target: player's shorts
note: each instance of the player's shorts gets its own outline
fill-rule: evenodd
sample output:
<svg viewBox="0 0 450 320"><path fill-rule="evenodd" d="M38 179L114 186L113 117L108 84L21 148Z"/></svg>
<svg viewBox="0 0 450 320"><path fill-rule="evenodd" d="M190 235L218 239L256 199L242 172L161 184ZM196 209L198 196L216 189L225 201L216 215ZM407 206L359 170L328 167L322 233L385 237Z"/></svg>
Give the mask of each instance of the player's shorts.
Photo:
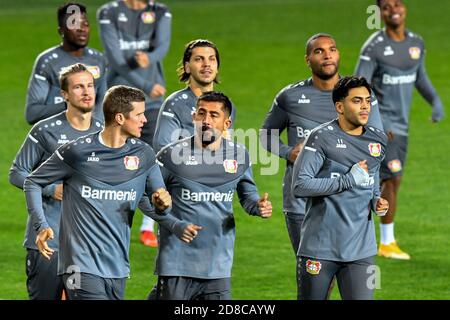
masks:
<svg viewBox="0 0 450 320"><path fill-rule="evenodd" d="M343 300L373 300L373 293L376 286L376 281L372 278L376 277L377 268L374 264L374 257L370 257L352 262L340 262L316 259L301 256L297 258L298 300L326 300L328 291L334 276L336 277L340 293Z"/></svg>
<svg viewBox="0 0 450 320"><path fill-rule="evenodd" d="M38 250L31 249L27 249L26 262L27 288L30 301L31 300L61 300L63 289L63 283L61 277L57 275L58 254L57 250L53 253L49 260L42 256Z"/></svg>
<svg viewBox="0 0 450 320"><path fill-rule="evenodd" d="M285 212L285 219L288 232L291 242L295 255L297 255L298 250L300 241L301 229L302 224L304 219L304 214L295 213L291 212Z"/></svg>
<svg viewBox="0 0 450 320"><path fill-rule="evenodd" d="M65 289L69 300L123 300L125 291L126 278L103 278L99 276L87 273L73 273L71 274L65 274L62 276Z"/></svg>
<svg viewBox="0 0 450 320"><path fill-rule="evenodd" d="M156 294L152 294L148 297L158 300L231 300L231 283L230 278L214 279L203 279L187 277L175 277L159 276L156 288Z"/></svg>
<svg viewBox="0 0 450 320"><path fill-rule="evenodd" d="M407 151L408 143L408 136L394 135L394 139L387 142L387 149L385 154L385 158L381 164L380 171L380 177L381 181L403 175L403 170L405 163Z"/></svg>

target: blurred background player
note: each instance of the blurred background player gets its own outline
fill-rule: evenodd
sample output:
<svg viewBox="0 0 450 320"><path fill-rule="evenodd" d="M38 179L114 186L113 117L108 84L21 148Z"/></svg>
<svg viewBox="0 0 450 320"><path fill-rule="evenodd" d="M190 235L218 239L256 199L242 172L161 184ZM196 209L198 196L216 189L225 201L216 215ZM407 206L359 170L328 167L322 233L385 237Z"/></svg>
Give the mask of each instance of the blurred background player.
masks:
<svg viewBox="0 0 450 320"><path fill-rule="evenodd" d="M219 51L214 43L208 40L202 39L193 40L186 44L183 56L179 64L178 73L180 82L187 83L187 87L172 94L165 100L159 112L153 143L154 151L158 151L163 147L177 140L194 135L194 124L192 120L192 116L196 109L196 104L197 98L205 92L212 91L215 83L219 83L218 74L219 73L220 61ZM233 105L231 117L232 127L235 119L235 108Z"/></svg>
<svg viewBox="0 0 450 320"><path fill-rule="evenodd" d="M312 131L300 155L294 164L292 186L294 197L307 197L306 209L298 255L298 291L300 300L326 299L331 280L336 276L342 299L373 299L374 287L370 286L370 280L373 275L369 268L373 266L377 248L372 211L380 215L386 214L389 204L385 199L380 198L379 169L385 153L387 137L381 130L367 125L371 106L371 89L365 78L345 77L340 79L333 91L332 96L339 118L322 125Z"/></svg>
<svg viewBox="0 0 450 320"><path fill-rule="evenodd" d="M386 156L380 170L382 196L389 201L390 207L387 215L381 218L380 229L380 245L378 255L388 258L410 260L410 255L399 248L394 235L394 221L397 205L397 197L407 153L409 118L413 87L417 88L419 92L432 107L431 122L439 122L444 117L444 109L441 101L429 79L425 69L425 50L424 43L421 37L405 28L406 8L402 0L378 0L377 4L381 10L381 16L385 24L385 28L371 35L362 48L360 58L355 73L364 77L370 82L379 101L379 107L385 131L389 138Z"/></svg>
<svg viewBox="0 0 450 320"><path fill-rule="evenodd" d="M61 95L67 105L67 110L37 123L32 128L16 156L9 173L9 179L12 184L22 189L25 180L30 173L41 165L60 146L79 137L102 129L102 121L92 117L95 101L94 77L83 64L74 64L63 69L60 76ZM42 202L47 220L54 233L54 239L50 240L48 244L55 252L49 261L40 255L35 241L37 234L33 225L33 220L28 216L24 245L27 250L26 266L28 298L41 300L60 299L63 288L62 279L57 274L59 222L61 214L61 203L63 191L63 183L57 182L45 187L42 191Z"/></svg>
<svg viewBox="0 0 450 320"><path fill-rule="evenodd" d="M59 76L62 69L77 62L83 63L94 76L96 95L95 107L93 113L96 118L103 120L102 100L106 89L105 60L102 53L92 48L87 47L89 41L90 29L86 6L75 2L70 2L59 7L57 11L58 31L61 37L62 43L43 52L36 59L29 82L27 92L25 114L25 118L29 124L33 124L38 121L59 113L66 109L65 99L61 95Z"/></svg>
<svg viewBox="0 0 450 320"><path fill-rule="evenodd" d="M340 78L339 73L340 54L335 40L330 34L318 33L309 38L306 44L305 60L311 71L311 77L287 86L280 91L275 98L271 108L265 119L260 132L260 139L263 147L287 161L283 184L283 207L287 228L293 249L295 254L297 254L300 237L301 225L304 218L306 199L294 198L291 189L292 174L293 164L301 151L305 142L313 128L338 117L332 99L332 90ZM376 97L372 96L372 109L369 121L372 126L382 129L381 119L376 103ZM280 134L287 129L287 145L280 138Z"/></svg>
<svg viewBox="0 0 450 320"><path fill-rule="evenodd" d="M144 126L141 139L152 146L153 139L158 113L166 92L166 87L163 70L163 59L169 51L171 35L171 14L165 5L153 1L139 0L120 0L107 3L98 9L97 16L100 36L108 62L108 70L107 79L108 87L115 85L127 85L143 90L146 96L146 108L145 115L148 121ZM145 215L141 227L141 234L140 239L142 243L151 247L157 247L157 239L154 233L154 221Z"/></svg>
<svg viewBox="0 0 450 320"><path fill-rule="evenodd" d="M171 216L164 211L171 205L171 198L166 190L159 167L155 161L155 154L150 146L136 138L140 137L145 121L145 96L141 90L125 86L114 86L106 92L104 102L105 127L102 131L81 137L60 147L37 169L25 179L24 187L28 210L38 235L36 243L41 254L49 260L55 251L48 246L47 240L54 238L54 232L44 212L41 199L43 188L61 180L64 185L59 237L60 251L58 259L58 275L62 276L65 289L70 300L87 299L123 299L126 280L130 273L129 258L130 234L134 212L144 192L150 196L155 209L143 212L156 218ZM188 225L174 218L175 222L164 225L170 232L178 228L175 224Z"/></svg>
<svg viewBox="0 0 450 320"><path fill-rule="evenodd" d="M248 153L243 145L238 145L222 137L231 124L230 118L232 105L227 96L217 92L207 92L198 98L196 111L192 117L195 124L195 134L180 141L172 143L161 150L157 156L163 176L173 200L172 214L179 219L191 221L202 228L197 228L198 236L187 246L170 234L163 226L160 230L160 246L158 252L156 270L158 282L151 294L151 298L165 300L231 300L231 271L234 252L235 232L235 222L233 214L233 196L236 191L242 207L251 215L267 218L271 217L272 207L266 192L260 199L253 177Z"/></svg>

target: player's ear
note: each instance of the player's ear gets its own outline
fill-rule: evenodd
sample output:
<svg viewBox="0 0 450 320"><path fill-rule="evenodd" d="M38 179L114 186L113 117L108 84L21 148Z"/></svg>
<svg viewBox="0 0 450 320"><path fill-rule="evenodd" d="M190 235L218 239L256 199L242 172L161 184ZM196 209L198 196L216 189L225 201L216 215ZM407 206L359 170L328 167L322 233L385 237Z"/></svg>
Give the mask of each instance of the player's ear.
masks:
<svg viewBox="0 0 450 320"><path fill-rule="evenodd" d="M190 74L190 71L189 62L185 62L184 65L184 69L185 73Z"/></svg>
<svg viewBox="0 0 450 320"><path fill-rule="evenodd" d="M224 125L224 129L226 130L230 128L232 123L232 122L231 118L227 118L226 120L225 118Z"/></svg>
<svg viewBox="0 0 450 320"><path fill-rule="evenodd" d="M115 116L115 121L118 123L116 124L122 125L125 121L125 117L123 113L116 113Z"/></svg>
<svg viewBox="0 0 450 320"><path fill-rule="evenodd" d="M68 93L64 90L60 90L60 93L64 100L64 101L68 102L69 98L68 100Z"/></svg>
<svg viewBox="0 0 450 320"><path fill-rule="evenodd" d="M342 101L337 101L335 104L335 108L337 113L339 114L343 114L344 112L344 106Z"/></svg>
<svg viewBox="0 0 450 320"><path fill-rule="evenodd" d="M310 67L310 61L308 55L305 54L305 61L308 67Z"/></svg>

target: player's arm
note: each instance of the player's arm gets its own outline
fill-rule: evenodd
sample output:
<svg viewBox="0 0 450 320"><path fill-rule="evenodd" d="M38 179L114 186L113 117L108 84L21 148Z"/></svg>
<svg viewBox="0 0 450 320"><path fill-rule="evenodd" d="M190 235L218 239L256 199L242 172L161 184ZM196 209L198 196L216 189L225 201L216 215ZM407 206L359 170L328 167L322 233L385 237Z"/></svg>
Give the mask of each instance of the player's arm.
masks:
<svg viewBox="0 0 450 320"><path fill-rule="evenodd" d="M44 213L42 201L42 192L43 188L57 181L61 181L68 177L72 174L72 170L68 165L64 163L63 158L59 152L60 148L37 169L26 178L24 184L24 188L28 212L32 222L33 227L38 234L36 242L40 252L48 259L53 252L53 249L49 248L46 241L53 238L53 231L50 227Z"/></svg>
<svg viewBox="0 0 450 320"><path fill-rule="evenodd" d="M100 38L103 45L105 55L109 63L109 67L119 74L134 86L143 90L146 94L150 94L153 87L154 83L149 80L144 78L134 69L132 69L124 57L119 46L120 41L111 10L108 8L100 8L97 12L97 22L98 22Z"/></svg>
<svg viewBox="0 0 450 320"><path fill-rule="evenodd" d="M172 110L170 112L166 106L170 105L170 100L165 100L165 101L159 111L156 125L155 132L153 139L153 146L156 152L157 152L170 143L179 139L181 131L181 123L179 119L177 114Z"/></svg>
<svg viewBox="0 0 450 320"><path fill-rule="evenodd" d="M147 53L150 61L150 64L158 62L163 60L163 58L167 55L170 45L171 35L171 31L172 15L166 8L164 13L158 20L156 24L156 33L154 38L151 44L153 49Z"/></svg>
<svg viewBox="0 0 450 320"><path fill-rule="evenodd" d="M364 77L370 84L374 73L377 67L377 60L373 50L374 48L369 44L371 43L367 43L363 45L360 54L359 59L356 66L355 71L355 75Z"/></svg>
<svg viewBox="0 0 450 320"><path fill-rule="evenodd" d="M305 146L299 157L294 164L292 185L293 195L296 197L307 197L326 196L338 193L350 189L367 181L368 177L368 173L357 163L353 166L348 173L335 178L318 178L317 175L320 171L325 161L325 157L320 145L320 137L315 140L315 134L311 134L307 141Z"/></svg>
<svg viewBox="0 0 450 320"><path fill-rule="evenodd" d="M26 120L29 124L33 124L40 120L44 119L60 112L66 109L65 102L56 103L47 103L47 100L52 91L60 91L50 83L50 77L48 69L48 64L44 63L40 57L36 61L29 81L26 98L25 116Z"/></svg>
<svg viewBox="0 0 450 320"><path fill-rule="evenodd" d="M421 62L418 70L416 78L415 85L419 92L424 98L432 107L432 116L431 121L436 122L440 121L444 116L444 108L441 100L430 80L427 74L425 66L425 52L421 58Z"/></svg>
<svg viewBox="0 0 450 320"><path fill-rule="evenodd" d="M102 56L102 66L100 69L102 73L100 78L98 79L97 80L95 84L96 88L96 102L93 114L95 118L101 120L102 122L104 121L103 104L103 99L106 92L108 88L107 89L106 74L106 63L104 58Z"/></svg>
<svg viewBox="0 0 450 320"><path fill-rule="evenodd" d="M268 193L264 193L262 197L259 196L257 188L255 183L253 177L251 166L249 166L244 173L241 178L237 185L236 189L239 199L241 205L248 214L262 217L263 218L269 218L272 213L272 205L268 197Z"/></svg>
<svg viewBox="0 0 450 320"><path fill-rule="evenodd" d="M379 110L379 105L376 96L372 90L371 97L371 108L367 125L374 127L383 131L384 131L384 129L381 117Z"/></svg>
<svg viewBox="0 0 450 320"><path fill-rule="evenodd" d="M45 154L45 151L40 144L40 141L32 136L36 128L33 128L28 135L17 154L9 171L9 182L13 185L23 190L24 182L25 180L32 171L38 166ZM58 184L51 184L42 189L43 196L56 198L55 191Z"/></svg>
<svg viewBox="0 0 450 320"><path fill-rule="evenodd" d="M262 147L273 154L277 155L281 158L289 160L289 156L293 148L283 143L280 137L281 133L287 128L288 124L288 117L286 113L280 106L281 103L283 103L283 97L282 93L275 98L271 108L266 117L260 130L259 136Z"/></svg>

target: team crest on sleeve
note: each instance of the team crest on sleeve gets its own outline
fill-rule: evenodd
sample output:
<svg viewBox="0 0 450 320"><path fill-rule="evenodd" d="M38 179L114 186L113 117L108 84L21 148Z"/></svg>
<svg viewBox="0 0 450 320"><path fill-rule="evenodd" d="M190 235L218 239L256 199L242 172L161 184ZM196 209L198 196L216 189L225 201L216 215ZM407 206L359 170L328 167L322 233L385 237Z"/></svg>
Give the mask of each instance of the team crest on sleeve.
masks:
<svg viewBox="0 0 450 320"><path fill-rule="evenodd" d="M311 274L314 275L315 275L319 274L322 266L321 267L321 262L308 259L306 262L306 271Z"/></svg>
<svg viewBox="0 0 450 320"><path fill-rule="evenodd" d="M368 146L370 153L371 156L375 157L379 157L381 154L381 147L380 143L370 143Z"/></svg>
<svg viewBox="0 0 450 320"><path fill-rule="evenodd" d="M223 164L225 171L225 172L230 173L235 173L237 172L238 164L237 160L233 160L227 159L225 160L224 160Z"/></svg>
<svg viewBox="0 0 450 320"><path fill-rule="evenodd" d="M400 160L399 159L395 159L388 162L388 167L391 172L394 173L400 172L402 169L402 164Z"/></svg>
<svg viewBox="0 0 450 320"><path fill-rule="evenodd" d="M87 66L88 71L92 74L94 79L96 79L100 78L101 74L100 73L100 68L97 66Z"/></svg>
<svg viewBox="0 0 450 320"><path fill-rule="evenodd" d="M143 12L141 16L142 21L146 24L150 24L154 22L155 20L155 14L152 12Z"/></svg>
<svg viewBox="0 0 450 320"><path fill-rule="evenodd" d="M410 47L409 50L409 52L411 59L418 60L420 57L421 53L421 49L418 47Z"/></svg>
<svg viewBox="0 0 450 320"><path fill-rule="evenodd" d="M126 169L129 170L137 170L139 166L139 157L135 156L125 156L124 159L124 164Z"/></svg>

